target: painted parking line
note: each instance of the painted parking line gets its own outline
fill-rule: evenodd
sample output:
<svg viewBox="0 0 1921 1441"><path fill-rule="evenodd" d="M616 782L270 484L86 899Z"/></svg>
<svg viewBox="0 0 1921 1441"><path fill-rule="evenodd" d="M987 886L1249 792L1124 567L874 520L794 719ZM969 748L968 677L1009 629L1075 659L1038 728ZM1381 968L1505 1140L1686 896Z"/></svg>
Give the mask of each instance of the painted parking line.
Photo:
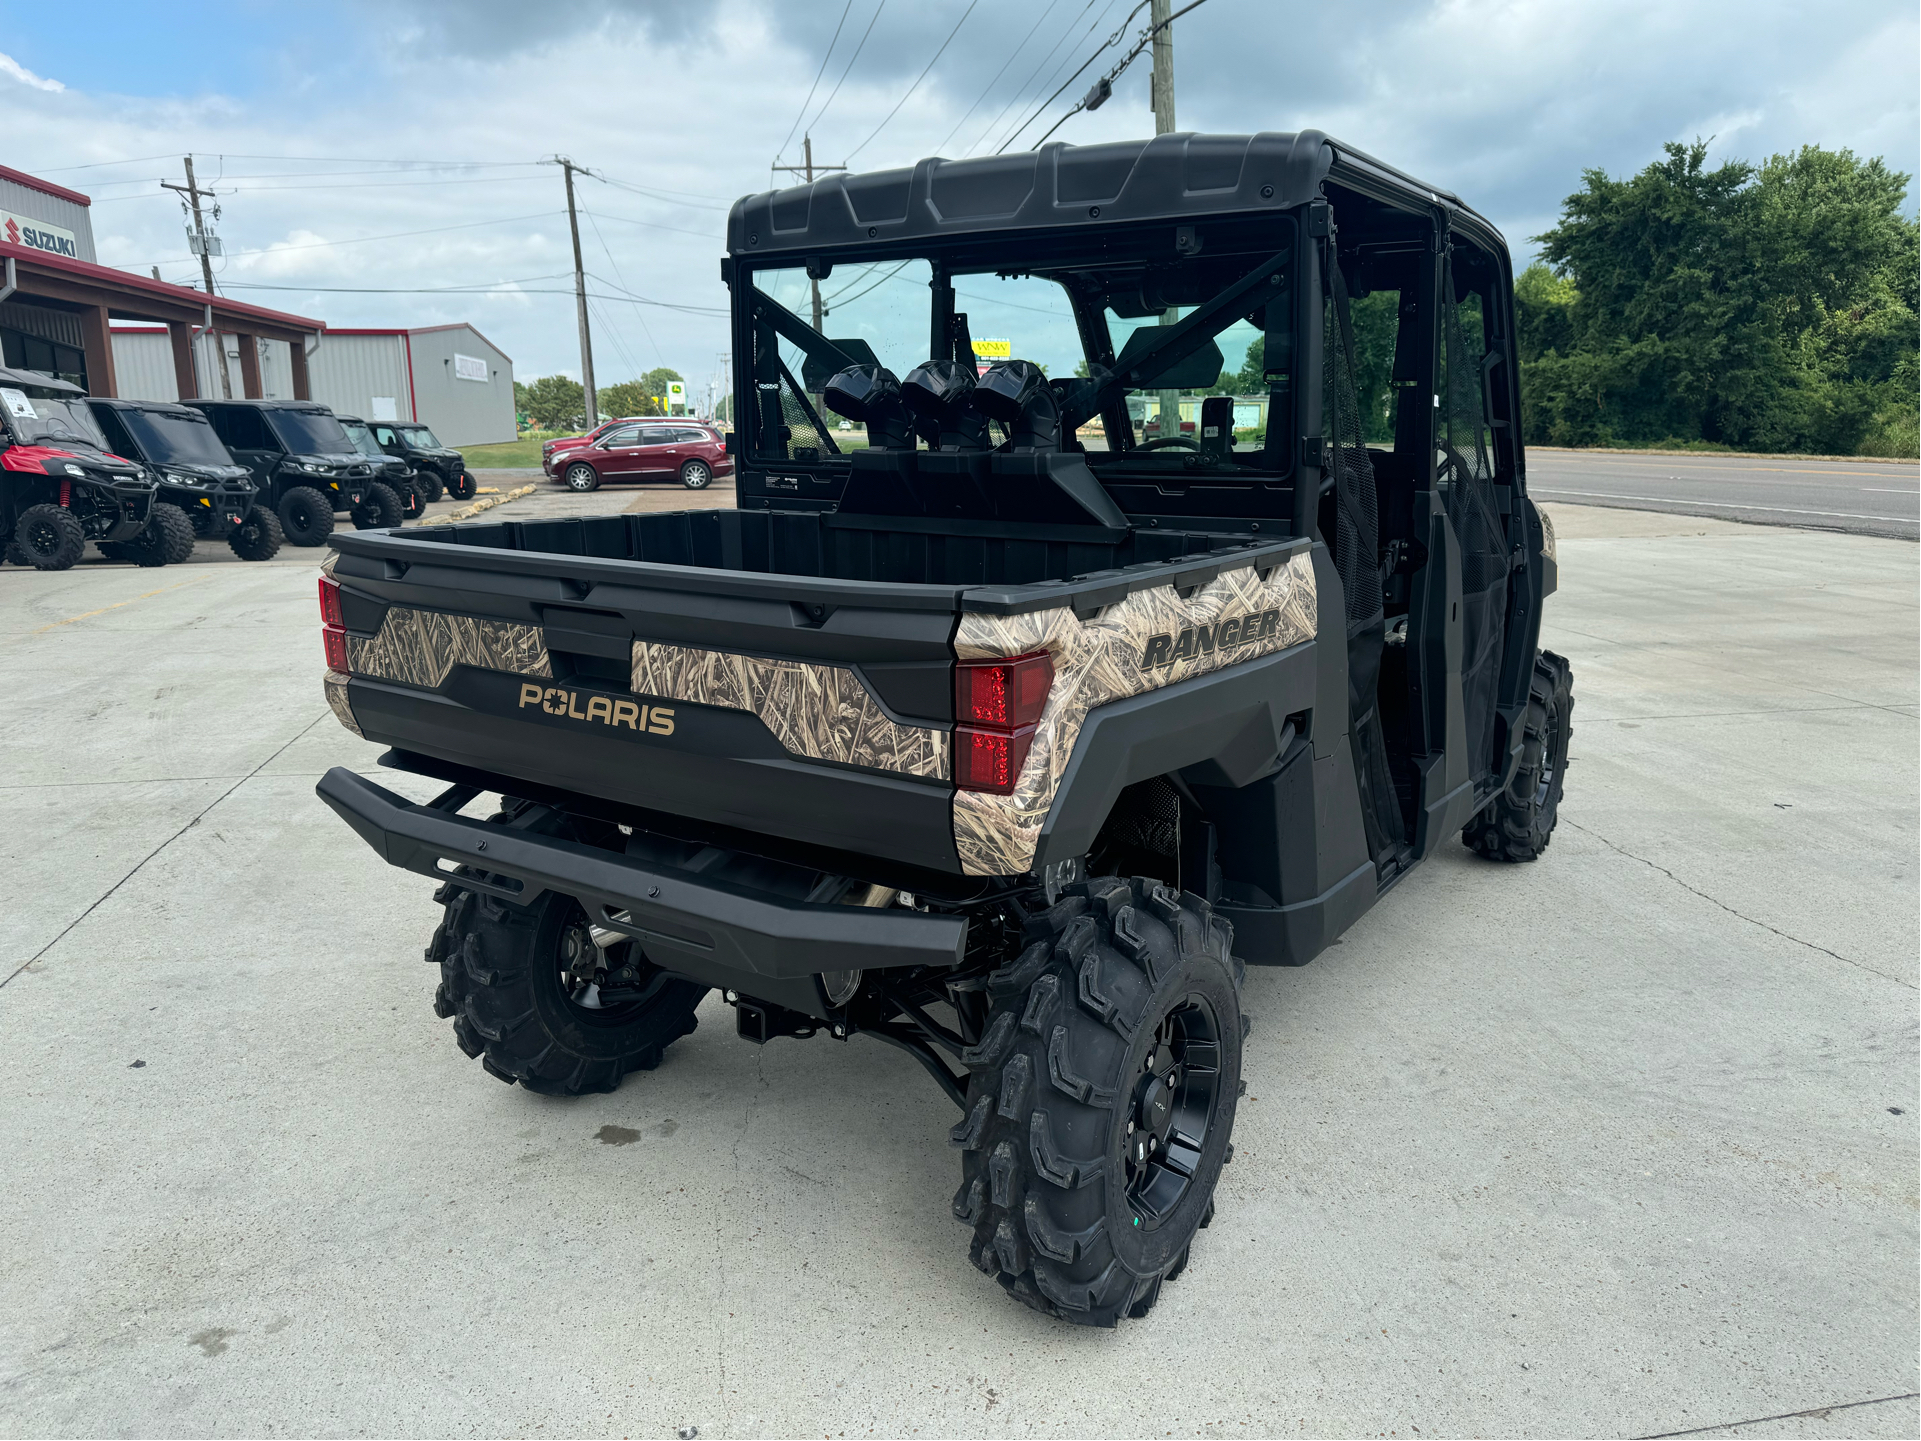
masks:
<svg viewBox="0 0 1921 1441"><path fill-rule="evenodd" d="M210 578L209 572L199 575L127 600L65 618L36 629L32 634L39 634L120 608Z"/></svg>

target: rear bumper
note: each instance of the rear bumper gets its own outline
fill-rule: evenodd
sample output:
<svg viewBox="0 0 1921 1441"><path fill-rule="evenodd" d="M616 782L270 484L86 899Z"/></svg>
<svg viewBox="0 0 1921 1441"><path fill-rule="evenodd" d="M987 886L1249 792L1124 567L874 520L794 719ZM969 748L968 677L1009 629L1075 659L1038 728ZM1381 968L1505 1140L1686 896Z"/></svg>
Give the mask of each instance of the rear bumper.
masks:
<svg viewBox="0 0 1921 1441"><path fill-rule="evenodd" d="M462 877L461 884L524 906L550 891L578 899L593 921L637 939L655 963L708 980L720 972L793 980L835 970L957 965L965 952L967 924L964 918L797 901L665 866L643 864L603 849L488 824L410 801L338 766L319 781L316 793L388 863L442 881L450 878L442 860L510 878L506 884Z"/></svg>

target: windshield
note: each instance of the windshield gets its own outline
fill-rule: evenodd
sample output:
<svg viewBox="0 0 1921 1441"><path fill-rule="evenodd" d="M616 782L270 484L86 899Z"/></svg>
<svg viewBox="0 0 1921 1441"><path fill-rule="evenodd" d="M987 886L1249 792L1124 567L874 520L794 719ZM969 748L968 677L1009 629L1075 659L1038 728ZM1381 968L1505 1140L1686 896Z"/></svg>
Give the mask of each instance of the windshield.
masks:
<svg viewBox="0 0 1921 1441"><path fill-rule="evenodd" d="M1063 448L1083 451L1095 468L1184 473L1235 468L1282 472L1292 466L1291 448L1266 445L1268 413L1276 404L1292 410L1293 221L1283 217L1252 217L1209 225L1181 256L1166 225L1109 234L985 240L969 254L932 258L814 262L817 280L798 266L754 270L752 388L759 410L749 444L756 458L821 463L868 445L864 425L833 412L823 401L827 380L847 364L880 365L900 378L929 359L971 362L977 376L999 361L1026 360L1042 370L1064 411ZM1010 433L997 419L987 426L986 444L1008 446Z"/></svg>
<svg viewBox="0 0 1921 1441"><path fill-rule="evenodd" d="M273 409L264 412L282 443L290 454L336 454L352 452L355 448L335 416L324 412L283 409Z"/></svg>
<svg viewBox="0 0 1921 1441"><path fill-rule="evenodd" d="M385 453L375 439L370 429L364 422L342 421L342 427L356 451L365 455L384 458Z"/></svg>
<svg viewBox="0 0 1921 1441"><path fill-rule="evenodd" d="M442 447L430 429L424 426L400 426L400 433L406 444L418 449L437 449Z"/></svg>
<svg viewBox="0 0 1921 1441"><path fill-rule="evenodd" d="M0 401L4 402L8 422L19 444L39 445L81 444L103 451L111 449L84 401L30 397L23 390L7 387L0 390Z"/></svg>
<svg viewBox="0 0 1921 1441"><path fill-rule="evenodd" d="M156 463L229 466L235 463L207 420L197 415L189 416L136 409L122 409L116 413L148 461Z"/></svg>

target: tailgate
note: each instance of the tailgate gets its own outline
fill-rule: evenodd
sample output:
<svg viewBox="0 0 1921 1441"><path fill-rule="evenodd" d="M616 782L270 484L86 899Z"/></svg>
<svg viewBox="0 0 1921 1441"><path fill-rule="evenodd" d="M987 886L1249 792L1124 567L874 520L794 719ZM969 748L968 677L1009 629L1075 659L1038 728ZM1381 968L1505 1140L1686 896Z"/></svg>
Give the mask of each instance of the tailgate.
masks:
<svg viewBox="0 0 1921 1441"><path fill-rule="evenodd" d="M348 678L329 678L337 709L367 738L511 779L951 872L959 869L951 819L952 638L958 611L957 588L857 582L592 557L580 536L564 551L570 528L621 521L540 522L555 550L511 550L374 532L335 536L328 568L339 588Z"/></svg>

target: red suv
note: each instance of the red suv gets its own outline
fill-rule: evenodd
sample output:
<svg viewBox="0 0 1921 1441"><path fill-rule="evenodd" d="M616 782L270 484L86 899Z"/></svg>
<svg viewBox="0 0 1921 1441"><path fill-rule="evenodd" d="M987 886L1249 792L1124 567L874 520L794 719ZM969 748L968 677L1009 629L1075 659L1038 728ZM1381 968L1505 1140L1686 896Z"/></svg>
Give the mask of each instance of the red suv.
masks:
<svg viewBox="0 0 1921 1441"><path fill-rule="evenodd" d="M621 421L602 427L591 436L560 443L542 459L544 472L576 492L592 492L604 482L676 480L690 490L705 489L716 476L732 475L735 466L718 431L700 422L653 419L641 421Z"/></svg>
<svg viewBox="0 0 1921 1441"><path fill-rule="evenodd" d="M634 423L644 418L637 416L602 419L592 431L585 434L549 439L543 442L541 451L544 468L551 457L558 449L572 449L596 439L606 431L616 425Z"/></svg>

